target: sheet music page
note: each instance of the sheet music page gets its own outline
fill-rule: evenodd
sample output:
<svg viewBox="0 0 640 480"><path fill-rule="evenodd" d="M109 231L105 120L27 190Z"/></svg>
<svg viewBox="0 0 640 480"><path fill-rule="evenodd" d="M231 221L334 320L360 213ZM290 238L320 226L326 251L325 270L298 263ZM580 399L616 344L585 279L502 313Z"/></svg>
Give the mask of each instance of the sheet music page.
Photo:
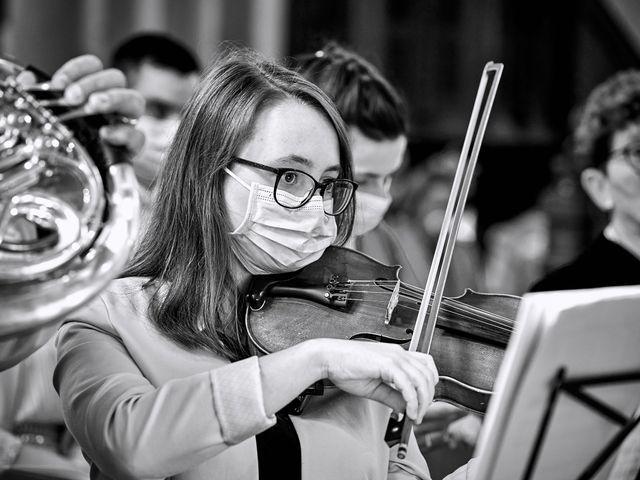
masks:
<svg viewBox="0 0 640 480"><path fill-rule="evenodd" d="M496 395L490 403L476 453L478 457L478 480L523 479L547 407L554 379L561 368L565 368L567 378L617 374L632 371L640 372L640 286L527 294L524 298L517 316L515 331L496 382ZM621 427L570 395L561 392L556 398L531 477L540 480L577 478ZM634 413L640 398L640 381L584 387L584 391L629 417ZM593 478L606 480L614 459L603 466Z"/></svg>

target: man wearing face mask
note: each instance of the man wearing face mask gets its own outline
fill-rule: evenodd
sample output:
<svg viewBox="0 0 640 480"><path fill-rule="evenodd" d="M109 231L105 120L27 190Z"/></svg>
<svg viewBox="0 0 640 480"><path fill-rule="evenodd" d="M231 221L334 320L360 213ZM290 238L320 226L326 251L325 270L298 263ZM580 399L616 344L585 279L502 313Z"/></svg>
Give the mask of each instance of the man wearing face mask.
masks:
<svg viewBox="0 0 640 480"><path fill-rule="evenodd" d="M143 217L149 205L151 190L167 149L172 140L181 118L181 110L197 85L200 67L195 57L186 46L165 34L157 33L147 33L130 37L115 50L112 59L112 65L125 73L129 87L137 91L144 97L146 104L145 112L138 121L138 127L145 135L146 140L142 151L134 160L133 165L139 185Z"/></svg>
<svg viewBox="0 0 640 480"><path fill-rule="evenodd" d="M399 94L374 66L356 53L331 41L319 51L298 57L300 73L318 86L333 100L348 127L353 157L354 178L358 185L356 196L356 212L352 236L347 246L363 252L386 264L403 266L401 273L402 280L414 285L418 284L417 276L397 236L383 219L391 203L390 187L393 174L401 167L407 146L408 117L406 107Z"/></svg>

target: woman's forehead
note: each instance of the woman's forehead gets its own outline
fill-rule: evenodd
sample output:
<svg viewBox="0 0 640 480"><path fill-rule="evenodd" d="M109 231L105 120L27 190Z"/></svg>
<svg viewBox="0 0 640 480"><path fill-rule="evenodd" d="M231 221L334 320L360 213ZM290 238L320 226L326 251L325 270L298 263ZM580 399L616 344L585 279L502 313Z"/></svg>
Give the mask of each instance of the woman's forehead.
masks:
<svg viewBox="0 0 640 480"><path fill-rule="evenodd" d="M252 136L243 146L238 155L267 165L279 164L283 158L294 157L305 159L312 170L321 172L338 165L340 161L340 154L338 136L332 124L323 113L308 105L292 99L288 99L270 106L261 111L257 117Z"/></svg>

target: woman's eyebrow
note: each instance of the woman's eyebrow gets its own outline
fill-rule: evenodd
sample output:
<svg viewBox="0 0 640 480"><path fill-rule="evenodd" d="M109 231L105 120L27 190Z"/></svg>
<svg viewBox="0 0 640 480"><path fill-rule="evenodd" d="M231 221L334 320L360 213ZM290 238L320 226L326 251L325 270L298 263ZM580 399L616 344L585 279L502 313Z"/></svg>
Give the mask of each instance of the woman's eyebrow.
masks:
<svg viewBox="0 0 640 480"><path fill-rule="evenodd" d="M280 164L294 164L305 167L308 169L312 169L314 165L313 161L309 160L308 158L293 154L294 155L289 155L278 158L277 161ZM327 168L325 171L340 171L341 169L340 165L336 164Z"/></svg>
<svg viewBox="0 0 640 480"><path fill-rule="evenodd" d="M277 162L282 164L285 163L291 164L292 163L309 168L313 168L313 162L307 158L297 155L287 155L277 159Z"/></svg>

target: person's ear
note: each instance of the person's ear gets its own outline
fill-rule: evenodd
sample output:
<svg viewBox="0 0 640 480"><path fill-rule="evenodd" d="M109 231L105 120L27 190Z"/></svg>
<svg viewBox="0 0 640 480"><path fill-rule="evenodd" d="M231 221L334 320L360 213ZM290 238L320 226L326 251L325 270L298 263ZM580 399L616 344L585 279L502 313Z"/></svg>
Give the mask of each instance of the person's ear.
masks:
<svg viewBox="0 0 640 480"><path fill-rule="evenodd" d="M606 175L602 170L594 168L587 168L582 171L580 179L582 187L590 198L601 211L608 211L612 209L614 205L613 198L611 194L611 188L609 180Z"/></svg>

